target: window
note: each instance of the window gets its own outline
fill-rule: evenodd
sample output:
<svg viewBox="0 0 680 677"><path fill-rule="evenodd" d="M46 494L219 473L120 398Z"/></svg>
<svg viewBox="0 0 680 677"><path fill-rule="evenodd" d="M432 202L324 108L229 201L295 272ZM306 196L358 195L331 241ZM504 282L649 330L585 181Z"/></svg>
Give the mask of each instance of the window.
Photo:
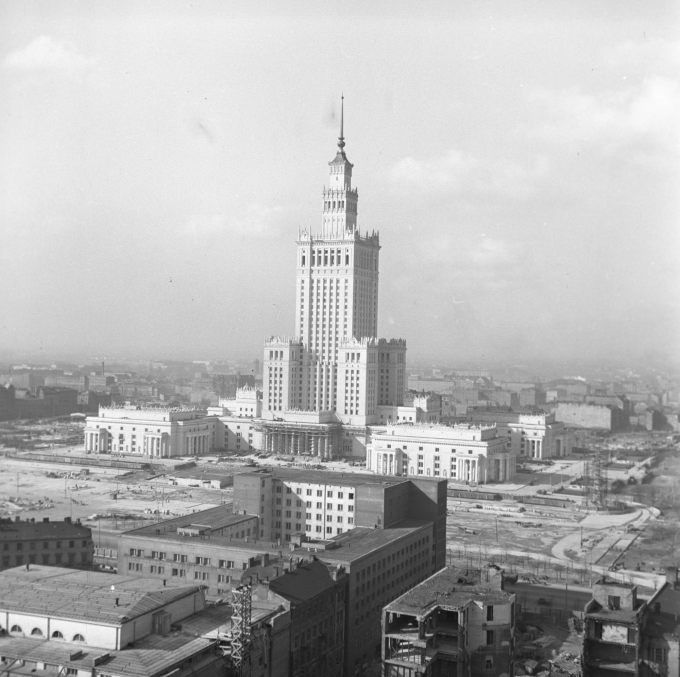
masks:
<svg viewBox="0 0 680 677"><path fill-rule="evenodd" d="M74 635L72 641L75 642L85 642L85 639L83 635L79 633L78 633Z"/></svg>
<svg viewBox="0 0 680 677"><path fill-rule="evenodd" d="M616 596L610 595L608 597L608 608L611 610L619 610L620 608L620 596Z"/></svg>
<svg viewBox="0 0 680 677"><path fill-rule="evenodd" d="M34 627L31 632L31 636L43 636L43 634L40 628Z"/></svg>
<svg viewBox="0 0 680 677"><path fill-rule="evenodd" d="M493 670L493 658L491 657L486 657L485 660L485 671L489 671Z"/></svg>
<svg viewBox="0 0 680 677"><path fill-rule="evenodd" d="M51 638L56 639L63 639L63 635L60 631L56 630L52 633Z"/></svg>
<svg viewBox="0 0 680 677"><path fill-rule="evenodd" d="M486 635L486 645L490 646L494 644L494 631L492 630L487 630Z"/></svg>
<svg viewBox="0 0 680 677"><path fill-rule="evenodd" d="M488 605L490 606L487 606L487 610L486 617L487 621L492 621L494 618L494 608L492 605Z"/></svg>
<svg viewBox="0 0 680 677"><path fill-rule="evenodd" d="M15 624L10 628L10 632L13 633L21 633L23 632L21 626Z"/></svg>

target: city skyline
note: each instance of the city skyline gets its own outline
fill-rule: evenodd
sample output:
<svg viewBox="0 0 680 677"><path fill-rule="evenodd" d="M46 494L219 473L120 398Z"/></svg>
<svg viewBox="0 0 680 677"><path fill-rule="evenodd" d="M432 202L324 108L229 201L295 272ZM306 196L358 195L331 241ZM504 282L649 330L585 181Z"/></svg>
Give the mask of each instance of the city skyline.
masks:
<svg viewBox="0 0 680 677"><path fill-rule="evenodd" d="M611 13L607 3L459 3L452 9L432 2L418 18L403 4L324 12L305 2L283 14L274 4L258 11L244 5L164 3L5 3L2 8L0 175L0 214L4 233L0 267L5 293L0 304L0 351L63 353L219 356L260 354L265 335L294 335L295 238L299 228L318 229L323 184L338 132L340 91L345 93L345 135L361 200L357 223L362 232L379 230L382 244L377 334L406 338L410 362L430 356L445 360L638 359L650 356L678 359L678 132L680 43L677 39L677 9L671 2L649 8L633 2Z"/></svg>

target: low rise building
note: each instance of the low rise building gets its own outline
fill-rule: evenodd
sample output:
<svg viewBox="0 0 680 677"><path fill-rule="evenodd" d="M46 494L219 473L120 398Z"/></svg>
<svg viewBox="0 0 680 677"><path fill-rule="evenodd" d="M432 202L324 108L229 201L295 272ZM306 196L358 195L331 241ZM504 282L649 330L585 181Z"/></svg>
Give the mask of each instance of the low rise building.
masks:
<svg viewBox="0 0 680 677"><path fill-rule="evenodd" d="M62 521L51 521L48 517L40 521L15 519L16 520L0 520L0 570L26 565L35 564L89 568L92 564L94 547L90 528L81 525L79 521L73 522L69 516Z"/></svg>
<svg viewBox="0 0 680 677"><path fill-rule="evenodd" d="M211 677L225 674L225 660L218 648L217 632L213 638L205 636L207 629L216 629L228 621L231 610L207 610L203 590L196 586L168 587L143 579L91 572L82 572L39 565L8 570L0 574L0 655L2 674L10 677L34 673L52 675L75 675L93 677L151 677L171 674L181 677L198 674Z"/></svg>
<svg viewBox="0 0 680 677"><path fill-rule="evenodd" d="M516 456L511 449L506 448L505 440L498 436L496 425L457 424L452 426L438 425L390 425L382 430L375 430L367 452L366 465L368 470L381 475L402 475L412 477L438 477L458 482L471 483L501 482L510 480L514 477Z"/></svg>
<svg viewBox="0 0 680 677"><path fill-rule="evenodd" d="M555 420L563 423L567 426L578 428L587 428L599 430L613 431L621 429L627 425L627 415L623 409L613 405L591 404L580 402L560 402L555 403Z"/></svg>
<svg viewBox="0 0 680 677"><path fill-rule="evenodd" d="M381 652L383 677L415 677L419 675L445 675L453 677L463 677L469 675L487 675L499 677L512 674L515 616L515 595L504 591L502 573L491 566L481 570L447 567L437 572L384 607L382 614L382 641Z"/></svg>
<svg viewBox="0 0 680 677"><path fill-rule="evenodd" d="M676 568L665 584L655 591L649 599L643 600L638 597L636 585L601 579L593 587L592 598L586 605L584 612L584 634L582 656L583 677L625 677L629 675L642 675L646 677L678 677L680 673L680 590Z"/></svg>
<svg viewBox="0 0 680 677"><path fill-rule="evenodd" d="M208 593L214 596L224 595L232 590L234 582L240 583L242 572L259 564L265 565L280 560L282 554L275 544L258 539L258 516L232 513L230 506L225 505L205 510L124 532L120 535L118 543L118 572L150 577L163 581L183 581L204 586Z"/></svg>
<svg viewBox="0 0 680 677"><path fill-rule="evenodd" d="M213 452L216 448L217 420L215 416L208 416L205 410L200 408L157 406L128 405L100 407L98 416L88 416L86 420L85 435L85 452L90 453L122 453L165 458L186 455L205 455Z"/></svg>

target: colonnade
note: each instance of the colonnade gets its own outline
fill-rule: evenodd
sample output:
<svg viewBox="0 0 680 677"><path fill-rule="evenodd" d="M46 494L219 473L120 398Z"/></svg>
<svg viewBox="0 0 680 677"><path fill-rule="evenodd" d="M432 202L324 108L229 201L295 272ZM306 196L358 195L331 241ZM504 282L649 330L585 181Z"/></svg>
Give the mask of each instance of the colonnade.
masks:
<svg viewBox="0 0 680 677"><path fill-rule="evenodd" d="M305 454L324 459L333 458L335 445L327 432L320 432L301 430L297 431L265 431L265 452L270 453L275 453L287 455L298 455Z"/></svg>

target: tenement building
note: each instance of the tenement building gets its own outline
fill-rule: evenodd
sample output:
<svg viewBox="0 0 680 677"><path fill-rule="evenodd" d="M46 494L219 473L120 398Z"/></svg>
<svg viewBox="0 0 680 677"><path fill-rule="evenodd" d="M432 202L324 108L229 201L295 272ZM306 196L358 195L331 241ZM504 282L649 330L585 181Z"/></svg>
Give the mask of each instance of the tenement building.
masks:
<svg viewBox="0 0 680 677"><path fill-rule="evenodd" d="M41 520L21 520L17 517L14 521L0 519L0 570L25 565L39 564L57 566L66 566L74 568L88 568L92 565L94 547L90 528L81 525L79 520L74 523L69 516L62 521L50 521L49 517Z"/></svg>
<svg viewBox="0 0 680 677"><path fill-rule="evenodd" d="M481 570L448 567L439 571L398 598L384 608L382 618L382 645L383 677L415 677L419 675L444 675L455 677L470 675L487 675L494 677L512 674L512 659L515 619L515 595L504 591L502 573L491 566Z"/></svg>
<svg viewBox="0 0 680 677"><path fill-rule="evenodd" d="M467 424L450 426L440 425L389 425L383 429L374 430L366 458L366 468L380 475L402 475L410 477L433 477L471 484L508 481L513 478L515 470L515 454L507 448L504 439L498 436L496 426Z"/></svg>
<svg viewBox="0 0 680 677"><path fill-rule="evenodd" d="M379 422L379 407L402 405L405 391L405 341L378 339L377 334L379 251L378 232L361 233L357 225L358 190L352 186L352 165L346 157L342 111L337 153L330 163L329 186L323 190L320 230L301 229L297 241L296 272L296 304L294 338L273 337L266 341L264 351L262 434L264 450L278 453L311 454L326 458L355 455L363 456L368 425Z"/></svg>

